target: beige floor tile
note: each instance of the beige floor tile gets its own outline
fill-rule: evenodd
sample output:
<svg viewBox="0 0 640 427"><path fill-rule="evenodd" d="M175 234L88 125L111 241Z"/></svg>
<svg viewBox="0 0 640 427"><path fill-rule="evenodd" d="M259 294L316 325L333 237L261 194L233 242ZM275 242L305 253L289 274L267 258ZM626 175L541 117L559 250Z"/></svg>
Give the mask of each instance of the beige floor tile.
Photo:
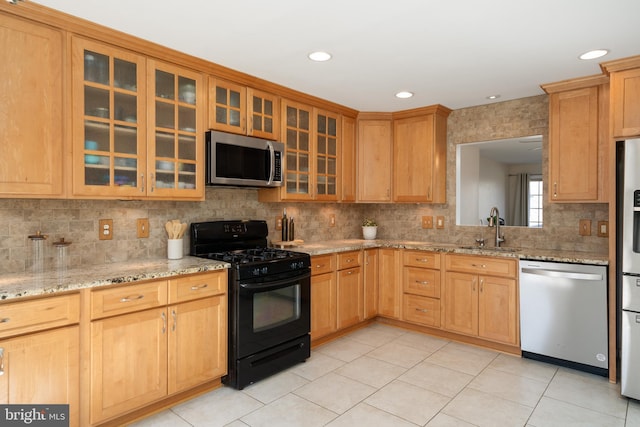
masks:
<svg viewBox="0 0 640 427"><path fill-rule="evenodd" d="M392 334L396 336L400 336L405 334L409 331L405 329L383 323L375 322L366 327L367 329L371 329L384 331L384 332Z"/></svg>
<svg viewBox="0 0 640 427"><path fill-rule="evenodd" d="M306 384L310 381L303 378L289 371L284 371L246 387L243 391L246 394L263 403L269 403Z"/></svg>
<svg viewBox="0 0 640 427"><path fill-rule="evenodd" d="M443 413L476 425L482 427L494 427L498 426L503 427L520 427L525 425L533 409L529 407L494 396L489 394L466 388L459 394L443 409Z"/></svg>
<svg viewBox="0 0 640 427"><path fill-rule="evenodd" d="M340 338L320 346L316 348L316 351L323 354L345 362L349 362L354 360L359 357L372 351L375 347L357 342L346 338Z"/></svg>
<svg viewBox="0 0 640 427"><path fill-rule="evenodd" d="M569 426L592 427L624 427L626 422L622 419L568 403L551 398L543 397L540 402L534 410L528 425L538 427L564 427Z"/></svg>
<svg viewBox="0 0 640 427"><path fill-rule="evenodd" d="M170 410L166 410L159 413L153 415L145 419L135 423L128 426L130 427L189 427L192 425L187 422L181 418L175 413Z"/></svg>
<svg viewBox="0 0 640 427"><path fill-rule="evenodd" d="M518 403L534 408L547 388L547 382L543 382L505 372L487 368L471 381L467 387L484 392Z"/></svg>
<svg viewBox="0 0 640 427"><path fill-rule="evenodd" d="M336 413L341 414L345 412L355 405L374 393L377 389L346 377L332 373L330 373L296 390L294 393L299 396Z"/></svg>
<svg viewBox="0 0 640 427"><path fill-rule="evenodd" d="M498 354L490 351L478 351L478 349L471 347L467 350L463 349L460 344L454 343L449 343L428 357L426 360L431 363L472 375L477 375L496 358Z"/></svg>
<svg viewBox="0 0 640 427"><path fill-rule="evenodd" d="M609 383L607 379L593 375L589 375L582 372L560 369L553 379L550 383L544 395L548 397L576 405L588 409L624 419L626 415L628 399L624 398L620 394L618 385Z"/></svg>
<svg viewBox="0 0 640 427"><path fill-rule="evenodd" d="M499 354L489 365L490 368L509 373L549 383L558 370L558 367L553 365L529 359L522 358L518 356L505 354Z"/></svg>
<svg viewBox="0 0 640 427"><path fill-rule="evenodd" d="M475 425L459 419L450 416L442 413L438 413L426 426L429 427L474 427Z"/></svg>
<svg viewBox="0 0 640 427"><path fill-rule="evenodd" d="M336 373L361 382L376 388L382 387L402 375L408 369L395 365L376 359L365 356L363 356L335 370Z"/></svg>
<svg viewBox="0 0 640 427"><path fill-rule="evenodd" d="M398 378L400 380L444 395L449 397L453 397L457 395L474 377L470 375L426 362L423 362L414 367Z"/></svg>
<svg viewBox="0 0 640 427"><path fill-rule="evenodd" d="M316 351L311 351L311 357L305 361L307 362L300 363L289 369L289 371L306 379L312 381L344 365L346 362L326 355Z"/></svg>
<svg viewBox="0 0 640 427"><path fill-rule="evenodd" d="M626 421L626 427L640 427L640 402L634 400L630 400L628 407Z"/></svg>
<svg viewBox="0 0 640 427"><path fill-rule="evenodd" d="M210 427L219 426L223 426L264 406L263 404L249 396L237 390L227 387L222 387L211 392L196 398L172 408L172 411L195 426L205 426Z"/></svg>
<svg viewBox="0 0 640 427"><path fill-rule="evenodd" d="M378 427L415 427L415 424L410 423L400 418L371 406L363 403L357 405L337 418L327 425L327 427L353 427L357 426Z"/></svg>
<svg viewBox="0 0 640 427"><path fill-rule="evenodd" d="M368 353L367 356L374 358L396 365L406 368L411 368L425 359L431 353L428 351L418 349L393 342L381 346Z"/></svg>
<svg viewBox="0 0 640 427"><path fill-rule="evenodd" d="M387 328L364 328L357 330L347 336L347 338L361 343L375 347L385 344L397 338L397 334Z"/></svg>
<svg viewBox="0 0 640 427"><path fill-rule="evenodd" d="M450 400L450 398L441 394L401 381L395 381L385 386L365 400L365 403L385 411L419 425L423 425L436 415Z"/></svg>
<svg viewBox="0 0 640 427"><path fill-rule="evenodd" d="M249 426L245 423L239 420L235 420L235 421L224 426L227 427L247 427Z"/></svg>
<svg viewBox="0 0 640 427"><path fill-rule="evenodd" d="M324 426L337 416L336 414L311 402L293 394L287 394L287 395L241 418L241 421L252 427L298 427L303 426L307 427Z"/></svg>
<svg viewBox="0 0 640 427"><path fill-rule="evenodd" d="M449 341L424 334L416 332L409 332L394 339L394 343L404 345L432 353L438 350L448 343Z"/></svg>

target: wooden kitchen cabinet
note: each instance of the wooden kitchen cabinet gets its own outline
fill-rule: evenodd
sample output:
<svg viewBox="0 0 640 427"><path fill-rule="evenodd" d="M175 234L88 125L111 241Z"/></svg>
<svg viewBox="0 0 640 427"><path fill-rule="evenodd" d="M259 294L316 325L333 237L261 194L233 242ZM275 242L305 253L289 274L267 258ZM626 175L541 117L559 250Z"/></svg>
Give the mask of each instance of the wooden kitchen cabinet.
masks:
<svg viewBox="0 0 640 427"><path fill-rule="evenodd" d="M441 274L440 265L441 255L433 252L410 250L405 250L403 254L403 320L439 328L441 324L440 314Z"/></svg>
<svg viewBox="0 0 640 427"><path fill-rule="evenodd" d="M337 285L337 326L338 330L357 324L364 320L364 297L362 264L363 250L339 253L337 256L338 260Z"/></svg>
<svg viewBox="0 0 640 427"><path fill-rule="evenodd" d="M357 194L357 156L356 133L356 121L354 118L342 116L342 152L341 173L340 180L342 184L340 200L343 202L355 202Z"/></svg>
<svg viewBox="0 0 640 427"><path fill-rule="evenodd" d="M362 202L389 202L393 199L391 193L392 187L393 135L392 119L391 114L381 113L359 113L357 123L357 154L358 158L357 201Z"/></svg>
<svg viewBox="0 0 640 427"><path fill-rule="evenodd" d="M607 77L599 75L555 83L541 86L549 95L550 116L549 121L549 200L553 202L607 202L608 184L608 98L609 90Z"/></svg>
<svg viewBox="0 0 640 427"><path fill-rule="evenodd" d="M321 110L314 108L315 127L315 131L313 140L315 164L315 169L314 178L315 186L314 199L321 201L337 201L339 198L340 182L341 137L341 116L332 112Z"/></svg>
<svg viewBox="0 0 640 427"><path fill-rule="evenodd" d="M0 13L0 50L2 57L0 72L2 79L0 83L0 115L3 124L0 130L0 197L62 197L66 194L64 186L63 137L63 36L61 32L48 27Z"/></svg>
<svg viewBox="0 0 640 427"><path fill-rule="evenodd" d="M378 314L381 316L400 320L402 317L402 251L397 249L387 248L380 248L378 254L379 277L378 288Z"/></svg>
<svg viewBox="0 0 640 427"><path fill-rule="evenodd" d="M445 258L445 278L443 292L444 327L446 330L514 346L519 345L518 323L517 270L516 260L493 257L447 254Z"/></svg>
<svg viewBox="0 0 640 427"><path fill-rule="evenodd" d="M202 74L147 58L129 51L77 37L72 37L72 140L73 146L72 195L96 198L148 198L190 200L202 200L204 196L204 127L203 112L205 107Z"/></svg>
<svg viewBox="0 0 640 427"><path fill-rule="evenodd" d="M444 203L446 199L446 130L447 118L451 110L441 106L434 106L394 113L393 118L393 200L397 202L417 202Z"/></svg>
<svg viewBox="0 0 640 427"><path fill-rule="evenodd" d="M209 80L209 95L210 103L209 128L217 130L274 140L278 140L280 136L279 109L279 96L212 76Z"/></svg>
<svg viewBox="0 0 640 427"><path fill-rule="evenodd" d="M24 301L8 302L0 305L3 321L0 326L0 404L69 404L69 426L79 426L80 392L80 368L79 329L79 294L69 294L64 296L47 297Z"/></svg>
<svg viewBox="0 0 640 427"><path fill-rule="evenodd" d="M601 68L610 76L610 102L612 126L612 137L620 139L626 139L640 136L640 56L636 56L618 60L610 61L601 64Z"/></svg>
<svg viewBox="0 0 640 427"><path fill-rule="evenodd" d="M378 268L378 249L365 249L363 253L364 257L363 279L364 299L364 320L374 318L378 315Z"/></svg>
<svg viewBox="0 0 640 427"><path fill-rule="evenodd" d="M311 339L315 340L330 334L337 330L337 324L336 319L337 315L336 296L337 289L336 270L336 254L325 254L311 257L311 268L312 272L311 281Z"/></svg>

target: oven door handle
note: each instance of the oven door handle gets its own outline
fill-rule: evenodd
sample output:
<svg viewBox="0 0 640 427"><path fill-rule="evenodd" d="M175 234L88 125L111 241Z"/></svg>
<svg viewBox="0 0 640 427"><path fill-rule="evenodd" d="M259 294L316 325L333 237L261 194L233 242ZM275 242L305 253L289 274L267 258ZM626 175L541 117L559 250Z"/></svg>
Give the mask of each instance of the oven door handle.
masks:
<svg viewBox="0 0 640 427"><path fill-rule="evenodd" d="M267 283L240 283L240 287L247 290L255 290L268 291L280 288L287 287L284 285L290 285L295 281L307 279L311 277L311 272L307 272L302 274L294 276L289 278Z"/></svg>

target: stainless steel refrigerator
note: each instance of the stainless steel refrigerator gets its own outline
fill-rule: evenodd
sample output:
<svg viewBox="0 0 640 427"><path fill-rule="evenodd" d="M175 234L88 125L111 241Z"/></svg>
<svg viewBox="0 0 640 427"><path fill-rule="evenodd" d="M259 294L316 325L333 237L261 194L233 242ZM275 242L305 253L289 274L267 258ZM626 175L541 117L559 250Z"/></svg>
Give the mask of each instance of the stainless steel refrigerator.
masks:
<svg viewBox="0 0 640 427"><path fill-rule="evenodd" d="M640 399L640 139L617 142L617 178L616 182L617 194L617 212L616 216L617 226L617 270L619 348L621 365L621 394L632 398Z"/></svg>

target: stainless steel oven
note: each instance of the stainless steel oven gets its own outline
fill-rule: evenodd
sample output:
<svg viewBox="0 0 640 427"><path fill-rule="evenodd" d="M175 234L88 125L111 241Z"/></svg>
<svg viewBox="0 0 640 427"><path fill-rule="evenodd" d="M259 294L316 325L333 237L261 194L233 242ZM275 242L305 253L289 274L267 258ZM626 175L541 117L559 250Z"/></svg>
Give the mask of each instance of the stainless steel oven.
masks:
<svg viewBox="0 0 640 427"><path fill-rule="evenodd" d="M308 254L281 250L267 247L267 227L265 221L214 221L191 224L191 255L226 261L232 265L229 271L229 335L228 374L222 379L225 384L241 389L250 384L307 359L310 355L310 258Z"/></svg>

